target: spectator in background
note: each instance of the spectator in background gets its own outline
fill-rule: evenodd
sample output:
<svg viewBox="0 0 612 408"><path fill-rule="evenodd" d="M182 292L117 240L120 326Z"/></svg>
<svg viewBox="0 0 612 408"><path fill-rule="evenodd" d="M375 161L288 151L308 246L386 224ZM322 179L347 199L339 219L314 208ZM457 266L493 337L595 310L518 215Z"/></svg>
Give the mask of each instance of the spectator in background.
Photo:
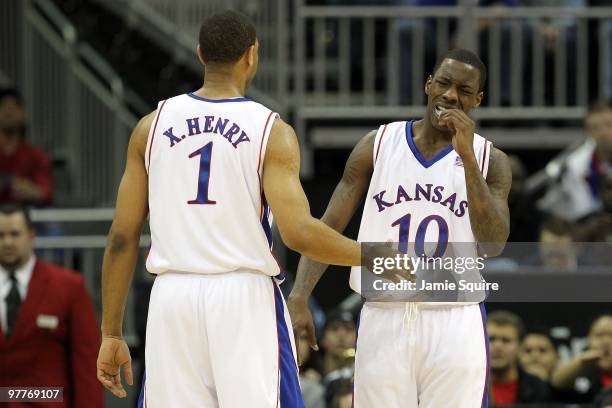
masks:
<svg viewBox="0 0 612 408"><path fill-rule="evenodd" d="M83 278L77 273L43 262L36 258L33 252L34 231L28 213L21 207L10 204L0 205L0 387L63 387L63 403L35 403L35 407L74 407L101 408L103 404L103 389L96 379L96 358L100 341L97 321L92 301L86 290ZM18 403L8 403L8 408L25 406Z"/></svg>
<svg viewBox="0 0 612 408"><path fill-rule="evenodd" d="M601 210L588 216L578 224L577 235L576 240L582 242L612 242L612 169L609 169L601 175L600 182L599 193L602 204Z"/></svg>
<svg viewBox="0 0 612 408"><path fill-rule="evenodd" d="M331 404L329 404L329 408L353 408L353 383L350 379L346 379L339 382L336 392L332 399Z"/></svg>
<svg viewBox="0 0 612 408"><path fill-rule="evenodd" d="M299 340L297 345L298 349L298 354L300 361L300 370L299 374L300 380L300 384L306 408L325 408L325 390L321 383L321 373L316 369L315 356L313 356L306 337L302 336Z"/></svg>
<svg viewBox="0 0 612 408"><path fill-rule="evenodd" d="M516 155L510 155L509 160L512 172L512 183L508 198L508 202L510 213L510 234L507 242L537 242L539 238L539 230L542 219L542 215L538 209L534 206L534 201L528 194L525 187L525 181L527 176L527 172L523 163Z"/></svg>
<svg viewBox="0 0 612 408"><path fill-rule="evenodd" d="M500 310L489 314L487 326L490 340L490 372L491 378L490 397L491 405L500 406L519 403L550 402L551 392L549 385L544 381L537 377L522 370L519 366L518 359L521 339L525 331L524 324L518 316L510 312Z"/></svg>
<svg viewBox="0 0 612 408"><path fill-rule="evenodd" d="M491 67L495 66L492 60L493 56L489 54L491 48L490 43L495 37L492 33L491 29L495 27L499 27L499 43L493 47L498 49L499 61L499 80L491 83L488 90L488 95L490 99L493 92L496 92L495 88L499 85L499 100L502 106L506 106L510 105L511 99L511 76L512 70L523 70L525 66L517 66L513 63L511 51L512 47L512 18L483 18L478 20L476 26L478 37L480 53L486 66ZM478 0L478 5L482 7L489 7L492 15L502 15L506 8L520 6L520 0ZM524 46L521 53L526 54L526 50ZM488 100L484 103L490 103ZM526 55L522 57L525 59Z"/></svg>
<svg viewBox="0 0 612 408"><path fill-rule="evenodd" d="M519 356L520 367L526 372L539 378L544 381L548 382L552 374L558 363L559 357L552 339L546 332L528 332L522 339Z"/></svg>
<svg viewBox="0 0 612 408"><path fill-rule="evenodd" d="M329 313L320 343L324 351L323 364L322 363L324 377L322 382L325 389L325 400L328 405L332 404L334 397L338 395L345 382L352 381L354 373L355 346L356 344L356 330L353 315L349 312L345 310L335 310Z"/></svg>
<svg viewBox="0 0 612 408"><path fill-rule="evenodd" d="M587 134L587 139L577 147L555 162L555 166L547 166L552 169L549 174L556 181L538 204L541 209L552 213L560 217L573 221L580 219L601 209L600 188L600 178L605 171L612 166L612 107L607 103L597 103L591 107L585 119L585 130Z"/></svg>
<svg viewBox="0 0 612 408"><path fill-rule="evenodd" d="M597 408L612 408L612 387L607 387L609 388L605 389L596 396L594 403L594 407Z"/></svg>
<svg viewBox="0 0 612 408"><path fill-rule="evenodd" d="M539 245L540 265L546 268L554 269L564 271L573 271L577 270L578 264L578 252L577 247L574 242L573 234L575 229L572 223L561 218L551 216L545 220L541 226Z"/></svg>
<svg viewBox="0 0 612 408"><path fill-rule="evenodd" d="M563 18L549 18L537 19L531 22L531 29L537 32L541 36L543 44L543 50L535 50L536 53L544 52L545 72L544 77L546 82L545 91L545 105L555 105L555 83L556 77L555 68L558 63L556 56L558 48L563 48L566 54L565 61L561 62L567 70L566 78L575 78L577 70L577 20L571 16ZM558 8L580 8L586 6L586 0L522 0L526 6ZM575 81L566 81L567 104L575 106L577 100ZM530 50L532 56L534 51Z"/></svg>
<svg viewBox="0 0 612 408"><path fill-rule="evenodd" d="M323 368L323 374L327 375L332 372L345 366L353 363L355 352L356 336L355 325L352 314L347 311L336 310L331 312L328 317L321 340L321 345L324 351Z"/></svg>
<svg viewBox="0 0 612 408"><path fill-rule="evenodd" d="M600 391L612 386L612 315L608 314L596 319L590 328L588 338L588 348L582 353L559 367L552 376L552 385L563 390L574 390L579 397L576 402L591 402Z"/></svg>
<svg viewBox="0 0 612 408"><path fill-rule="evenodd" d="M12 203L29 204L39 206L49 205L52 201L52 173L51 162L44 152L25 141L26 115L20 94L14 89L0 89L0 203Z"/></svg>

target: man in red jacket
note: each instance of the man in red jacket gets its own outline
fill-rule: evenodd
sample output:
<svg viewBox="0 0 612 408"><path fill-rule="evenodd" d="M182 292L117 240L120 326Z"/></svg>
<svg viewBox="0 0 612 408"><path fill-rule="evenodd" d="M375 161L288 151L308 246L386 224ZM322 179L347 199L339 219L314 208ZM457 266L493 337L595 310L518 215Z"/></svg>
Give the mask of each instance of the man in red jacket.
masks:
<svg viewBox="0 0 612 408"><path fill-rule="evenodd" d="M10 402L8 408L29 407L55 407L92 408L103 407L103 388L96 380L96 358L100 343L97 321L92 301L79 274L38 260L33 253L34 231L28 214L22 207L6 204L0 206L0 387L63 387L63 404L44 402Z"/></svg>

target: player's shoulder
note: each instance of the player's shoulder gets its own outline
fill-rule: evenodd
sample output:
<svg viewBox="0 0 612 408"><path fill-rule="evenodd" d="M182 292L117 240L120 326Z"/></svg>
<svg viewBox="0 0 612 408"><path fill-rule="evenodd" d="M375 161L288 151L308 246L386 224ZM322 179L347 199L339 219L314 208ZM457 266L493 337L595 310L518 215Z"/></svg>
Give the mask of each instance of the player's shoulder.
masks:
<svg viewBox="0 0 612 408"><path fill-rule="evenodd" d="M376 155L377 151L380 151L381 147L388 144L387 141L394 138L398 134L398 130L405 129L407 121L395 121L381 124L376 128L369 131L358 141L353 150L353 156L358 157L366 154L370 156L368 160L373 161L372 153Z"/></svg>
<svg viewBox="0 0 612 408"><path fill-rule="evenodd" d="M477 143L482 143L482 144L490 142L487 138L482 135L478 133L474 132L474 142Z"/></svg>
<svg viewBox="0 0 612 408"><path fill-rule="evenodd" d="M413 121L409 120L402 120L400 121L395 121L384 123L379 126L378 131L381 132L385 131L386 132L390 130L405 130L406 126Z"/></svg>
<svg viewBox="0 0 612 408"><path fill-rule="evenodd" d="M396 121L384 123L366 135L364 142L366 141L373 146L375 143L378 150L385 145L395 145L400 139L403 140L406 135L407 128L412 121L406 120Z"/></svg>
<svg viewBox="0 0 612 408"><path fill-rule="evenodd" d="M275 140L287 142L290 141L297 141L297 135L293 127L287 123L281 118L277 116L271 126L270 137L270 141L269 143Z"/></svg>

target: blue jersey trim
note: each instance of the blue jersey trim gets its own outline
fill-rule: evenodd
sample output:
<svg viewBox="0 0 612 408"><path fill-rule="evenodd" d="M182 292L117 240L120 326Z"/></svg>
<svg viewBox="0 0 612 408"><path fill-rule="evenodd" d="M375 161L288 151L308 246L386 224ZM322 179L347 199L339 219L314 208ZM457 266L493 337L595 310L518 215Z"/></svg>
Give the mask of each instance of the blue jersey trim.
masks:
<svg viewBox="0 0 612 408"><path fill-rule="evenodd" d="M482 401L481 408L488 408L489 404L488 398L489 390L489 377L490 365L489 342L489 338L487 326L487 316L485 306L485 304L481 302L479 305L480 309L483 326L484 335L485 343L487 364L486 365L486 373L485 382Z"/></svg>
<svg viewBox="0 0 612 408"><path fill-rule="evenodd" d="M427 161L422 155L414 143L412 129L413 121L406 121L406 127L405 132L408 145L416 159L418 160L423 167L428 168L443 158L449 153L454 150L452 144L443 150L431 159Z"/></svg>
<svg viewBox="0 0 612 408"><path fill-rule="evenodd" d="M263 213L261 223L269 245L270 249L272 249L272 238L273 240L271 226L269 220L269 207L266 199L264 194L262 194L263 206Z"/></svg>
<svg viewBox="0 0 612 408"><path fill-rule="evenodd" d="M185 94L194 99L195 99L207 102L216 103L238 102L247 102L252 101L251 99L244 97L233 98L221 99L209 99L196 95L192 92L188 92L190 93Z"/></svg>
<svg viewBox="0 0 612 408"><path fill-rule="evenodd" d="M142 383L138 401L137 404L137 408L144 408L145 402L145 391L146 373L146 369L143 373Z"/></svg>
<svg viewBox="0 0 612 408"><path fill-rule="evenodd" d="M284 306L281 292L277 284L273 282L275 297L276 318L279 349L279 357L280 393L279 397L280 403L280 407L295 408L303 408L305 407L301 392L298 376L298 371L293 353L293 349L290 341L290 337L284 314Z"/></svg>

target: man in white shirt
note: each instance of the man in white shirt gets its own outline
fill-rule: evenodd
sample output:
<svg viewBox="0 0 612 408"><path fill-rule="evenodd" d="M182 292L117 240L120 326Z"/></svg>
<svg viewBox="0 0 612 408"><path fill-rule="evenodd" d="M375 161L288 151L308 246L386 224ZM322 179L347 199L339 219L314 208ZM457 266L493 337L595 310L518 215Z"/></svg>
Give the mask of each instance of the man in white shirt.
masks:
<svg viewBox="0 0 612 408"><path fill-rule="evenodd" d="M542 210L550 212L559 217L572 221L578 220L601 209L602 205L600 195L601 177L612 165L612 106L606 103L598 103L591 107L585 119L585 130L588 136L584 142L559 160L555 160L547 165L547 172L560 180L554 184L540 201L538 205Z"/></svg>

